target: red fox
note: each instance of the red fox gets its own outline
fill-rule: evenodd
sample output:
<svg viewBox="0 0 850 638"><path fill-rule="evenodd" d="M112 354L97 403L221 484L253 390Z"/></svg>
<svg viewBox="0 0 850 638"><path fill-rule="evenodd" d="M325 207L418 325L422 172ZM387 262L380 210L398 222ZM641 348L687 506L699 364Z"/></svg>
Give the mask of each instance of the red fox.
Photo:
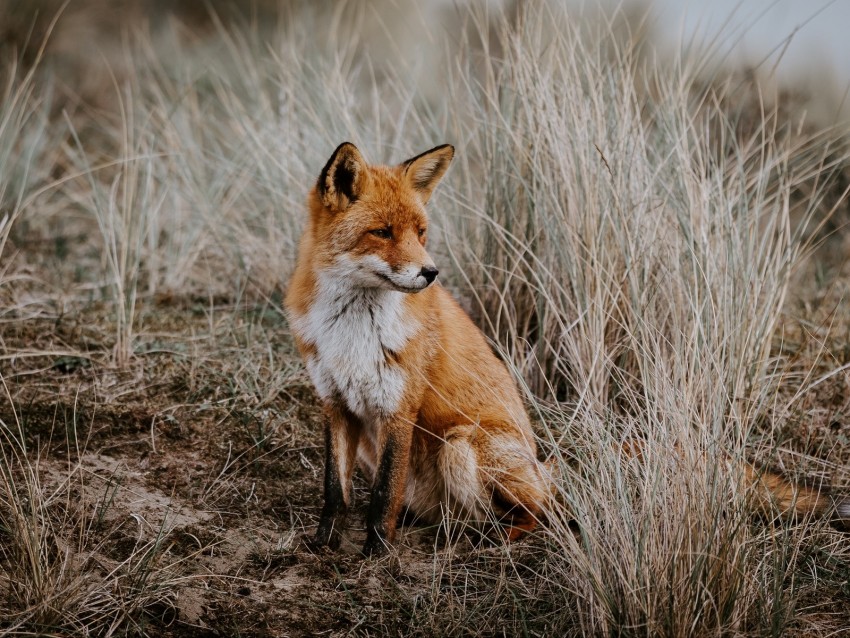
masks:
<svg viewBox="0 0 850 638"><path fill-rule="evenodd" d="M351 497L352 476L357 461L372 485L364 554L384 554L394 539L398 515L405 504L421 521L438 522L446 511L480 521L496 519L511 540L534 528L544 514L552 495L551 478L537 456L535 439L517 387L505 365L495 356L480 330L436 279L438 270L425 248L429 228L425 205L455 156L452 145L438 146L396 166L370 166L352 143L343 143L334 151L309 195L309 221L300 242L297 264L285 300L290 325L312 381L327 412L324 504L315 538L316 545L338 549ZM747 480L785 504L795 503L801 511L826 511L830 501L813 490L795 487L777 475L758 473L748 466Z"/></svg>

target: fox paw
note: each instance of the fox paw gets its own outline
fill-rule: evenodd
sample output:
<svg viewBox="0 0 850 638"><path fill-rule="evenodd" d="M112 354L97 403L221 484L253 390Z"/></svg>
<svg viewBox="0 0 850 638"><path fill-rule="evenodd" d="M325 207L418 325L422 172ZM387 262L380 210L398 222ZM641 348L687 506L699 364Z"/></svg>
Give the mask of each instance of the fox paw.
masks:
<svg viewBox="0 0 850 638"><path fill-rule="evenodd" d="M386 555L390 549L390 545L386 540L379 536L368 536L362 550L362 554L366 557L380 557Z"/></svg>
<svg viewBox="0 0 850 638"><path fill-rule="evenodd" d="M311 538L306 538L306 544L311 550L318 551L326 548L333 551L339 550L342 539L340 532L332 527L326 528L320 526L315 535Z"/></svg>

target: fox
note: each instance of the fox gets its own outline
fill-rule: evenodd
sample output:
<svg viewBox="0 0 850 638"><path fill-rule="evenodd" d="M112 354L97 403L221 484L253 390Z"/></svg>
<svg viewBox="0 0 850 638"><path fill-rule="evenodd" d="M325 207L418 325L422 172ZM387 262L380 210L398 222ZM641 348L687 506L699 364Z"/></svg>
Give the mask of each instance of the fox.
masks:
<svg viewBox="0 0 850 638"><path fill-rule="evenodd" d="M455 147L445 143L394 166L368 164L355 144L344 142L332 153L307 197L308 216L284 304L293 337L325 412L324 502L312 544L338 551L351 505L353 473L358 464L371 486L363 555L384 555L393 545L402 508L421 522L438 524L447 513L477 521L493 521L510 542L535 529L551 506L554 492L551 468L539 458L534 432L516 383L479 328L437 279L439 271L426 249L429 227L426 205L454 159ZM795 485L781 476L746 465L744 475L766 507L822 514L834 505L824 491ZM642 456L640 443L622 445L627 455ZM841 501L839 515L850 518L850 501Z"/></svg>

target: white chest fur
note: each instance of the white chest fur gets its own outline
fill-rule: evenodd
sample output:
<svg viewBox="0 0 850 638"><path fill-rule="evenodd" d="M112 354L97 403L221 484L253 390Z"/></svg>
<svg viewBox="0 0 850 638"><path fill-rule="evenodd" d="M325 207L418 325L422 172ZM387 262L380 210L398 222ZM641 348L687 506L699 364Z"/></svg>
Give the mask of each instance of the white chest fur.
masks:
<svg viewBox="0 0 850 638"><path fill-rule="evenodd" d="M353 287L326 275L319 275L317 297L306 314L294 318L293 327L300 338L316 347L316 354L308 358L306 365L312 381L322 399L341 398L351 411L362 418L370 419L379 414L389 414L398 410L404 392L406 379L404 371L394 363L394 355L402 350L408 341L418 331L419 325L406 314L404 306L405 293L389 290Z"/></svg>

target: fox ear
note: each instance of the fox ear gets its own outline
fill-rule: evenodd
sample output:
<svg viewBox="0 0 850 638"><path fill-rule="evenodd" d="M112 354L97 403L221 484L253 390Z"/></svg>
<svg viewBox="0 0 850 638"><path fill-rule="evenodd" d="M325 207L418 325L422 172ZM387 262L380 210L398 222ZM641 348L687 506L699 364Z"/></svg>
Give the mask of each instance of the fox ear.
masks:
<svg viewBox="0 0 850 638"><path fill-rule="evenodd" d="M424 203L428 201L437 185L445 173L454 155L454 147L445 143L408 160L403 163L405 177L411 187L418 192Z"/></svg>
<svg viewBox="0 0 850 638"><path fill-rule="evenodd" d="M317 190L323 204L334 212L343 210L360 198L368 183L368 175L366 169L366 163L358 149L351 142L343 142L334 152L323 169L317 183Z"/></svg>

